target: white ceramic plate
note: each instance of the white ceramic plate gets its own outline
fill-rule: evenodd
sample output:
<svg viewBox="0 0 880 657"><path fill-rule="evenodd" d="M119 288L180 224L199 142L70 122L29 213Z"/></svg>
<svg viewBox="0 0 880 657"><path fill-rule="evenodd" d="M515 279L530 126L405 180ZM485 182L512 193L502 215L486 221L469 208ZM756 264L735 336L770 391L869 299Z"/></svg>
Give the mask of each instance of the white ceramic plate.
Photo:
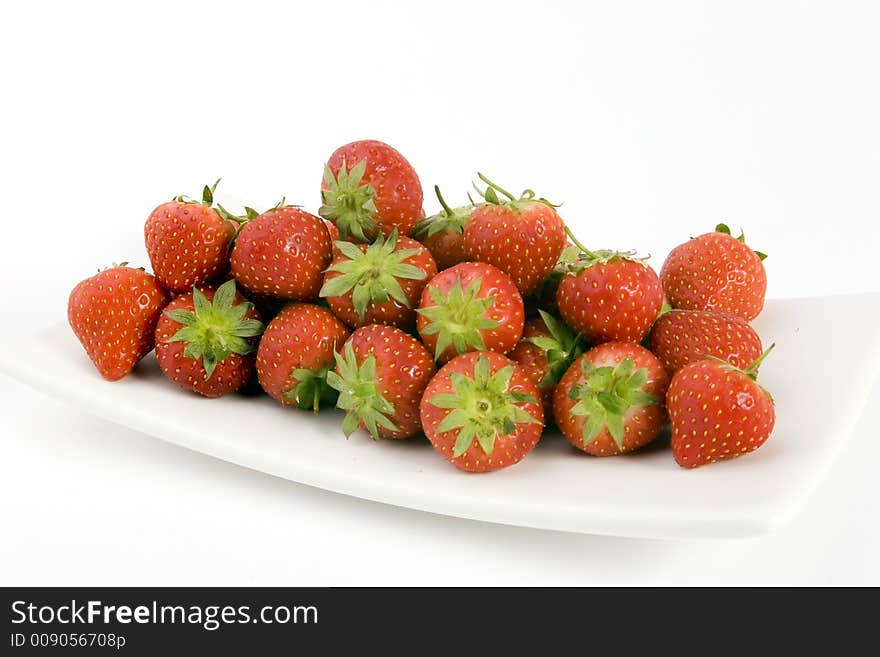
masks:
<svg viewBox="0 0 880 657"><path fill-rule="evenodd" d="M347 441L341 432L339 411L326 411L317 416L279 406L266 397L237 395L213 401L182 392L163 377L151 355L128 378L112 384L101 380L65 323L54 325L20 341L17 350L0 354L0 369L46 393L67 400L83 410L187 448L283 478L366 499L448 515L493 522L585 533L661 538L753 535L767 531L791 518L823 476L846 441L861 412L880 365L880 294L770 301L755 325L766 345L776 341L778 347L762 367L760 382L774 394L777 408L777 429L764 447L749 456L694 470L679 469L665 443L625 457L593 458L578 452L556 433L546 433L536 450L518 465L495 473L474 476L459 472L438 455L422 436L404 442L371 440L360 432ZM28 367L19 365L17 353L28 353Z"/></svg>

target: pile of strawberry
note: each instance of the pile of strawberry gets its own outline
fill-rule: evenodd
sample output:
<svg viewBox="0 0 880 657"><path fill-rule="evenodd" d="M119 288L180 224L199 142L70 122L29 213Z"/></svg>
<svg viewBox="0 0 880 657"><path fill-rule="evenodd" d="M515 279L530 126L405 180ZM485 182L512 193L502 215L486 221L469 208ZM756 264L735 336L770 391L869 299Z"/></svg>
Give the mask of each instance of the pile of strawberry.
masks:
<svg viewBox="0 0 880 657"><path fill-rule="evenodd" d="M398 151L379 141L360 141L338 148L325 165L318 216L283 202L261 213L249 208L239 217L214 202L215 187L206 187L200 202L182 196L156 207L145 222L145 243L154 274L120 264L78 283L70 295L68 317L74 331L104 379L120 380L154 347L161 371L181 388L212 398L235 392L255 378L265 392L281 404L308 410L334 405L346 412L341 426L346 435L364 429L374 438L406 439L423 430L436 450L462 471L491 471L517 463L534 448L546 426L554 422L575 447L594 456L622 455L652 442L671 423L672 454L679 465L689 468L745 454L760 447L772 432L775 415L771 396L756 383L757 370L766 353L750 323L762 310L766 286L763 258L723 226L674 248L659 275L635 253L587 249L571 234L553 204L527 189L517 197L480 174L479 200L451 208L435 187L442 211L425 219L422 187L414 169Z"/></svg>

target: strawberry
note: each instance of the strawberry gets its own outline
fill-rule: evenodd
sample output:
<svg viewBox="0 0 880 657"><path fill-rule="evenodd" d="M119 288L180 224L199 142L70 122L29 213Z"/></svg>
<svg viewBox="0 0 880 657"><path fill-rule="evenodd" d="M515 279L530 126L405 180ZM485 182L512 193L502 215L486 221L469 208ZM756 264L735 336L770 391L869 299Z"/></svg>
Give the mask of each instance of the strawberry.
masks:
<svg viewBox="0 0 880 657"><path fill-rule="evenodd" d="M302 303L290 303L279 312L267 326L260 341L256 358L256 367L259 384L270 396L283 404L316 411L324 401L335 405L337 394L326 382L326 374L335 364L334 355L349 336L348 328L325 307Z"/></svg>
<svg viewBox="0 0 880 657"><path fill-rule="evenodd" d="M525 190L518 199L480 174L480 178L487 186L486 190L480 192L486 203L474 208L464 230L465 249L470 259L492 264L508 274L522 294L533 292L545 281L552 271L565 247L566 235L565 225L552 204L544 199L536 199L533 190ZM507 198L499 198L499 193Z"/></svg>
<svg viewBox="0 0 880 657"><path fill-rule="evenodd" d="M519 462L534 448L541 436L544 416L537 388L525 371L505 356L492 352L471 352L452 359L433 378L426 389L420 405L421 418L425 433L435 449L457 468L470 472L485 472L497 470Z"/></svg>
<svg viewBox="0 0 880 657"><path fill-rule="evenodd" d="M556 385L574 360L583 353L583 344L579 336L561 322L545 311L539 310L540 318L526 321L522 339L508 356L521 367L537 386L541 394L545 417L552 416L553 395Z"/></svg>
<svg viewBox="0 0 880 657"><path fill-rule="evenodd" d="M247 292L294 300L316 300L322 284L324 271L330 262L332 247L330 237L321 219L297 207L285 205L283 200L277 206L248 220L241 228L231 254L231 270L239 285Z"/></svg>
<svg viewBox="0 0 880 657"><path fill-rule="evenodd" d="M340 239L339 230L333 222L327 219L322 219L322 223L323 222L330 236L331 242L334 242Z"/></svg>
<svg viewBox="0 0 880 657"><path fill-rule="evenodd" d="M633 451L653 441L666 425L667 417L664 401L669 379L663 365L652 353L640 346L629 342L608 342L591 349L571 365L557 386L554 395L554 415L557 424L565 436L575 447L595 456L610 456Z"/></svg>
<svg viewBox="0 0 880 657"><path fill-rule="evenodd" d="M426 349L419 341L394 326L372 325L355 330L345 343L342 353L335 354L336 369L327 373L327 383L340 393L336 406L347 412L343 424L344 433L349 436L359 427L369 432L374 439L382 438L403 439L410 437L420 430L419 403L426 386L435 372L435 365Z"/></svg>
<svg viewBox="0 0 880 657"><path fill-rule="evenodd" d="M325 166L322 187L322 204L319 214L335 223L343 240L351 237L360 242L372 241L380 232L387 236L396 227L402 235L410 236L422 213L423 191L417 174L408 161L392 147L379 141L368 140L354 142L336 149Z"/></svg>
<svg viewBox="0 0 880 657"><path fill-rule="evenodd" d="M672 449L676 463L685 468L694 468L705 464L737 457L755 450L764 444L771 434L775 423L774 403L770 394L757 383L757 368L773 347L773 345L746 369L741 370L721 360L709 359L691 362L673 376L666 398L672 425Z"/></svg>
<svg viewBox="0 0 880 657"><path fill-rule="evenodd" d="M217 182L212 187L205 186L201 203L179 196L171 201L158 206L149 216L144 227L146 249L156 277L162 286L174 293L187 292L194 286L203 284L221 275L227 270L229 262L229 248L235 233L235 218L220 206L216 210L212 205Z"/></svg>
<svg viewBox="0 0 880 657"><path fill-rule="evenodd" d="M592 252L579 245L582 255L569 264L559 283L556 298L559 312L566 323L582 335L588 343L615 341L641 342L660 312L663 301L662 289L657 275L652 268L632 254L603 250Z"/></svg>
<svg viewBox="0 0 880 657"><path fill-rule="evenodd" d="M756 252L746 245L742 233L738 239L731 236L729 228L723 224L719 224L714 232L702 235L676 247L669 254L661 270L660 276L665 293L672 307L691 310L708 310L733 314L750 321L759 315L763 307L767 283L763 260L767 257L762 253Z"/></svg>
<svg viewBox="0 0 880 657"><path fill-rule="evenodd" d="M408 237L399 237L395 228L386 239L380 234L370 246L342 241L334 243L338 253L327 270L320 296L326 299L335 315L353 328L374 324L384 324L409 329L415 322L415 307L427 281L437 273L436 265L429 251L422 244Z"/></svg>
<svg viewBox="0 0 880 657"><path fill-rule="evenodd" d="M118 380L130 372L138 361L153 349L155 327L163 307L169 302L169 296L153 276L140 269L128 267L123 263L101 271L77 284L71 292L68 303L68 322L102 377L110 381Z"/></svg>
<svg viewBox="0 0 880 657"><path fill-rule="evenodd" d="M255 339L263 332L264 327L255 308L237 292L234 279L216 287L196 288L175 298L165 309L156 326L156 353L159 365L164 374L181 388L209 397L218 397L240 389L251 377L254 370Z"/></svg>
<svg viewBox="0 0 880 657"><path fill-rule="evenodd" d="M468 351L494 351L505 354L514 348L522 335L524 320L523 301L515 286L508 276L492 265L478 262L465 262L447 269L433 277L422 292L417 321L417 329L426 346L434 352L435 359L442 363Z"/></svg>
<svg viewBox="0 0 880 657"><path fill-rule="evenodd" d="M254 305L263 322L266 323L279 314L292 301L268 295L262 295L258 293L248 293L248 298ZM235 280L231 278L226 280Z"/></svg>
<svg viewBox="0 0 880 657"><path fill-rule="evenodd" d="M574 263L585 258L580 248L567 241L565 247L556 264L547 279L530 295L524 299L527 308L526 317L538 317L538 308L557 316L559 311L556 299L556 294L561 279L571 268Z"/></svg>
<svg viewBox="0 0 880 657"><path fill-rule="evenodd" d="M763 350L759 336L746 321L737 316L705 311L671 310L659 318L651 329L650 348L664 364L670 375L691 362L709 356L715 357L728 362L735 367L746 367L757 359Z"/></svg>
<svg viewBox="0 0 880 657"><path fill-rule="evenodd" d="M435 186L435 192L442 207L440 212L419 222L414 230L414 237L427 247L431 252L440 270L446 269L455 265L469 260L464 243L464 228L474 209L473 205L451 208L447 204L442 196L439 187Z"/></svg>

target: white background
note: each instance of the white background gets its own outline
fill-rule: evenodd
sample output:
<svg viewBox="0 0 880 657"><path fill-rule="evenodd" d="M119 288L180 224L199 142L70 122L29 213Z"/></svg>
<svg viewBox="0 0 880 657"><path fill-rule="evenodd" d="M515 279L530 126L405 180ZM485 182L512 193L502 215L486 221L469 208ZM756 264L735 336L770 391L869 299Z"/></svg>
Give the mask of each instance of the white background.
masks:
<svg viewBox="0 0 880 657"><path fill-rule="evenodd" d="M880 14L875 3L570 3L376 3L335 1L308 4L220 3L17 3L0 9L0 178L5 232L0 248L0 275L4 282L3 349L15 349L14 335L64 318L67 293L75 282L114 260L145 264L142 224L152 207L178 193L194 193L221 174L220 200L266 207L280 197L316 209L322 164L335 147L355 138L378 138L396 145L418 169L425 187L440 183L450 201L460 201L476 169L517 190L527 186L564 205L560 211L585 242L597 247L637 248L659 264L670 247L723 221L746 230L751 245L768 253L769 296L804 296L880 289L876 273L880 209ZM792 526L766 538L724 542L656 542L534 531L445 518L359 501L267 477L188 452L89 417L0 376L0 584L797 584L880 583L880 533L876 520L880 389L876 389L850 445Z"/></svg>

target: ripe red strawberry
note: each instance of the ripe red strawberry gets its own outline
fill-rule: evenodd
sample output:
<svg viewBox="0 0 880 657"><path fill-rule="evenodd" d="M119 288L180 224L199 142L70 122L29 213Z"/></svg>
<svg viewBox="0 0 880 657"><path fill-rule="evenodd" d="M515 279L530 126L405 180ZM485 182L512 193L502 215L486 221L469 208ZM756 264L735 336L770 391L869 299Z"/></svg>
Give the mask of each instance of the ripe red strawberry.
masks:
<svg viewBox="0 0 880 657"><path fill-rule="evenodd" d="M694 360L701 360L708 355L728 362L735 367L744 368L754 362L761 354L763 350L759 336L746 321L736 316L705 311L671 310L659 318L651 330L650 343L651 349L664 364L668 372L672 374Z"/></svg>
<svg viewBox="0 0 880 657"><path fill-rule="evenodd" d="M68 303L68 322L102 377L111 381L118 380L130 372L138 361L153 349L155 327L163 307L169 302L169 296L153 276L140 269L128 267L124 263L104 270L78 283L71 292Z"/></svg>
<svg viewBox="0 0 880 657"><path fill-rule="evenodd" d="M592 252L581 247L583 255L570 265L558 285L556 298L559 311L564 321L575 330L582 334L588 343L614 341L641 342L659 314L663 303L662 289L657 274L648 265L631 254L603 250Z"/></svg>
<svg viewBox="0 0 880 657"><path fill-rule="evenodd" d="M522 299L511 279L495 266L479 262L465 262L447 269L433 277L422 292L417 321L417 330L428 349L433 350L435 359L442 363L468 351L491 351L506 353L514 348L522 335L524 320L524 311Z"/></svg>
<svg viewBox="0 0 880 657"><path fill-rule="evenodd" d="M256 359L258 380L262 388L272 397L283 404L317 411L322 403L336 404L337 394L326 382L327 372L335 366L335 354L349 336L348 328L325 307L302 303L290 303L279 312L267 326L260 341Z"/></svg>
<svg viewBox="0 0 880 657"><path fill-rule="evenodd" d="M322 205L319 212L322 217L332 220L338 228L342 239L353 238L361 242L372 241L380 232L387 236L396 227L402 235L410 236L422 213L423 191L417 174L408 161L394 148L380 141L366 140L351 143L341 147L333 153L325 167L322 185Z"/></svg>
<svg viewBox="0 0 880 657"><path fill-rule="evenodd" d="M764 444L771 434L775 423L775 412L772 396L756 382L757 368L773 346L744 371L725 363L711 359L692 362L674 375L666 397L666 401L672 424L672 449L675 460L682 467L689 468L737 457L755 450Z"/></svg>
<svg viewBox="0 0 880 657"><path fill-rule="evenodd" d="M435 365L428 352L418 340L394 327L379 325L371 325L356 330L345 343L342 353L335 356L336 368L327 375L327 383L340 393L336 406L347 411L343 424L343 432L349 437L358 427L368 431L374 439L382 438L403 439L410 437L420 430L419 403L426 386L435 372Z"/></svg>
<svg viewBox="0 0 880 657"><path fill-rule="evenodd" d="M497 470L518 463L534 448L541 436L544 416L537 387L521 368L505 356L492 352L472 352L454 358L441 369L428 385L420 405L421 418L425 433L436 450L459 469L470 472L485 472Z"/></svg>
<svg viewBox="0 0 880 657"><path fill-rule="evenodd" d="M482 194L486 203L474 208L464 230L465 249L470 259L492 264L508 274L522 294L533 292L549 277L565 246L566 238L564 222L550 203L544 199L535 199L533 190L525 190L518 199L480 174L478 175L488 186ZM507 199L499 199L499 192Z"/></svg>
<svg viewBox="0 0 880 657"><path fill-rule="evenodd" d="M323 281L323 272L330 263L332 246L329 234L321 219L297 207L284 205L283 201L279 205L247 221L238 233L231 256L231 270L240 286L247 292L294 300L316 300Z"/></svg>
<svg viewBox="0 0 880 657"><path fill-rule="evenodd" d="M556 293L562 277L569 272L575 262L585 257L581 250L567 241L565 247L556 264L547 279L532 294L525 298L527 317L536 317L539 309L554 315L560 315L556 299Z"/></svg>
<svg viewBox="0 0 880 657"><path fill-rule="evenodd" d="M576 447L594 456L608 456L622 454L639 448L654 440L666 425L667 417L664 402L669 379L663 365L651 352L636 344L625 342L609 342L593 348L572 364L557 386L554 395L554 415L557 424L567 439Z"/></svg>
<svg viewBox="0 0 880 657"><path fill-rule="evenodd" d="M748 321L758 316L763 308L767 283L763 260L767 256L753 250L744 243L744 235L734 239L726 225L720 223L714 232L702 235L674 248L665 261L660 274L664 291L671 305L675 308L694 310L709 310L737 315Z"/></svg>
<svg viewBox="0 0 880 657"><path fill-rule="evenodd" d="M159 205L148 217L144 229L146 247L156 278L168 290L175 293L188 291L194 286L203 284L221 275L227 270L229 262L229 248L235 233L233 217L219 206L216 210L213 206L213 196L217 183L211 187L205 186L201 203L179 196L169 202Z"/></svg>
<svg viewBox="0 0 880 657"><path fill-rule="evenodd" d="M253 376L256 345L256 339L263 331L264 327L255 308L236 291L235 281L231 280L216 288L208 287L194 289L173 299L162 314L156 328L156 353L159 365L164 374L181 388L209 397L219 397L242 387Z"/></svg>
<svg viewBox="0 0 880 657"><path fill-rule="evenodd" d="M320 296L326 299L334 314L353 328L374 324L384 324L410 329L415 321L416 313L414 309L426 284L437 272L436 265L429 251L419 242L407 237L398 237L396 229L386 239L380 234L370 246L340 241L334 243L339 252L327 270Z"/></svg>
<svg viewBox="0 0 880 657"><path fill-rule="evenodd" d="M553 396L556 385L574 360L583 353L583 343L579 336L561 322L543 310L539 310L540 318L526 321L522 339L508 356L518 364L538 387L541 395L545 418L552 417Z"/></svg>
<svg viewBox="0 0 880 657"><path fill-rule="evenodd" d="M331 221L327 219L322 219L323 222L330 236L331 242L334 242L340 239L339 231L335 224Z"/></svg>
<svg viewBox="0 0 880 657"><path fill-rule="evenodd" d="M474 205L450 208L443 198L438 186L434 186L435 192L442 207L440 212L419 222L414 230L414 237L427 247L431 252L440 270L446 269L455 265L469 260L464 243L464 228L474 209Z"/></svg>

